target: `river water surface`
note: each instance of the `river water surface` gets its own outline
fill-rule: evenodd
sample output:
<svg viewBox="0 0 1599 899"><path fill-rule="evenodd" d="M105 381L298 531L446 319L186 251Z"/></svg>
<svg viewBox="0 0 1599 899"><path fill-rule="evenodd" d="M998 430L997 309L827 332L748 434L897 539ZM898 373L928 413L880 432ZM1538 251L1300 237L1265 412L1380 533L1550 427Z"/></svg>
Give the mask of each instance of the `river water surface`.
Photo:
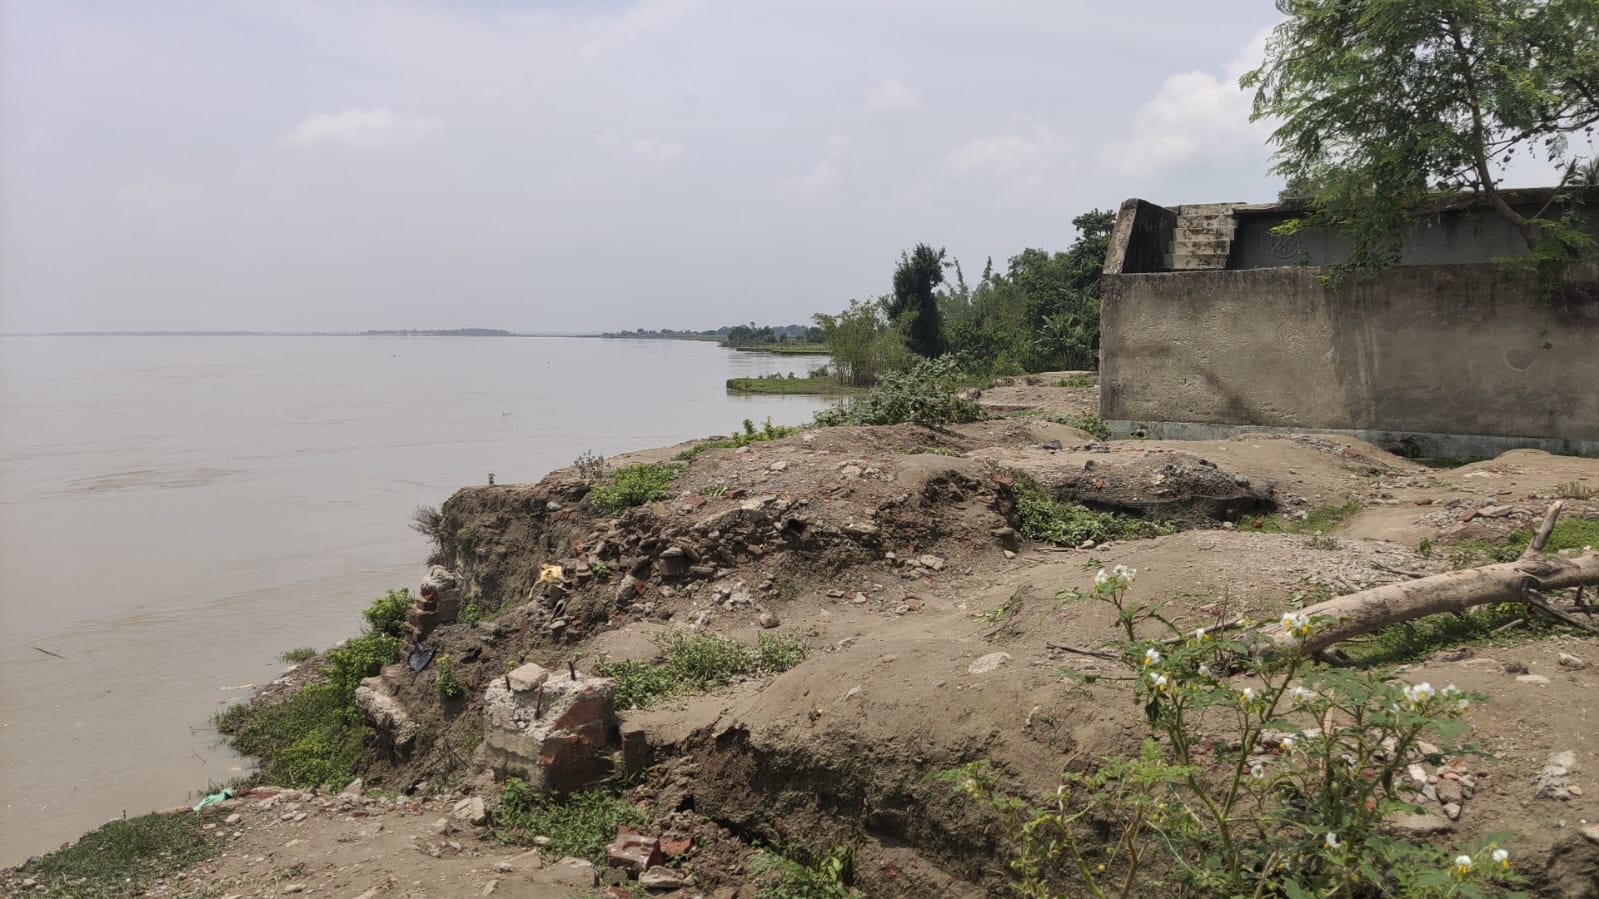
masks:
<svg viewBox="0 0 1599 899"><path fill-rule="evenodd" d="M587 450L607 455L733 430L745 418L798 425L824 404L810 397L728 397L723 380L777 370L802 372L817 359L738 353L703 342L536 338L231 337L0 337L0 867L17 863L113 818L191 801L210 781L223 781L245 770L208 726L209 715L282 672L278 654L297 645L323 647L358 631L360 610L387 588L416 585L428 545L407 524L416 505L440 505L459 485L537 480Z"/></svg>

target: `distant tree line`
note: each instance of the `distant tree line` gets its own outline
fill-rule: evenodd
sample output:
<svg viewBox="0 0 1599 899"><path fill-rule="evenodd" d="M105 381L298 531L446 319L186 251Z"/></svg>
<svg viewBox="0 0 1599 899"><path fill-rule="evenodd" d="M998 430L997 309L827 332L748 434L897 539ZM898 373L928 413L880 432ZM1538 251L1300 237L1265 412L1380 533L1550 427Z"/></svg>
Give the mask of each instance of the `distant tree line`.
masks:
<svg viewBox="0 0 1599 899"><path fill-rule="evenodd" d="M725 346L738 347L764 346L788 343L820 343L822 339L821 328L798 324L771 326L761 326L751 322L747 324L734 325L705 330L649 329L638 328L632 331L606 332L600 336L608 338L716 340Z"/></svg>
<svg viewBox="0 0 1599 899"><path fill-rule="evenodd" d="M948 257L946 251L921 242L902 255L891 280L891 292L869 301L854 300L840 313L814 316L822 338L832 352L832 371L844 384L869 385L888 372L905 369L920 358L950 357L961 370L974 376L1005 375L1049 370L1098 368L1100 296L1100 276L1115 216L1111 211L1095 209L1071 220L1079 236L1065 251L1028 248L1010 259L1004 271L996 270L990 258L976 284L968 284L958 261Z"/></svg>

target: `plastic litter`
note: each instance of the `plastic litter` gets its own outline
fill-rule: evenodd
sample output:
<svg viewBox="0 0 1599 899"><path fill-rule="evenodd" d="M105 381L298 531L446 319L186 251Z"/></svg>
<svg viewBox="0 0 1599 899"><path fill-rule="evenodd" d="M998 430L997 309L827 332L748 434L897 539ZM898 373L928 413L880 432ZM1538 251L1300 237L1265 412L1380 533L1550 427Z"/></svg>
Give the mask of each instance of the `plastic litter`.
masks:
<svg viewBox="0 0 1599 899"><path fill-rule="evenodd" d="M234 797L236 793L235 789L231 787L227 787L218 792L206 796L197 804L192 809L197 812L210 805L216 804Z"/></svg>

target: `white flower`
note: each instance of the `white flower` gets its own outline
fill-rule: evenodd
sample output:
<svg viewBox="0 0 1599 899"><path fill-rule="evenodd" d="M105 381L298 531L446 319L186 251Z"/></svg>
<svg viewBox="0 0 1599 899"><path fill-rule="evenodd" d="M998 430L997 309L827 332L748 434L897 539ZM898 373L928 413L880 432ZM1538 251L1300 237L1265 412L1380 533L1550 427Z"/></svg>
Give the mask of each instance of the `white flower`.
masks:
<svg viewBox="0 0 1599 899"><path fill-rule="evenodd" d="M1152 674L1150 679L1153 687L1158 691L1166 691L1168 684L1168 680L1166 676L1162 674Z"/></svg>
<svg viewBox="0 0 1599 899"><path fill-rule="evenodd" d="M1290 692L1290 696L1293 701L1297 703L1305 703L1315 698L1315 693L1301 686L1295 686Z"/></svg>
<svg viewBox="0 0 1599 899"><path fill-rule="evenodd" d="M1468 855L1463 854L1457 856L1454 861L1455 870L1457 874L1464 874L1470 871L1473 866L1473 859Z"/></svg>
<svg viewBox="0 0 1599 899"><path fill-rule="evenodd" d="M1339 848L1340 842L1337 834L1333 832L1328 832L1324 837L1324 847L1328 849L1335 849Z"/></svg>
<svg viewBox="0 0 1599 899"><path fill-rule="evenodd" d="M1282 750L1286 752L1292 752L1296 744L1296 742L1292 736L1287 736L1282 739L1279 745Z"/></svg>
<svg viewBox="0 0 1599 899"><path fill-rule="evenodd" d="M1130 584L1135 580L1137 572L1136 569L1129 569L1126 565L1118 564L1112 570L1112 575Z"/></svg>
<svg viewBox="0 0 1599 899"><path fill-rule="evenodd" d="M1240 701L1247 704L1253 701L1255 690L1251 687L1247 687L1240 691L1239 696Z"/></svg>
<svg viewBox="0 0 1599 899"><path fill-rule="evenodd" d="M1403 691L1406 700L1414 705L1424 704L1436 695L1428 682L1422 683L1405 687Z"/></svg>
<svg viewBox="0 0 1599 899"><path fill-rule="evenodd" d="M1281 619L1281 626L1291 634L1303 636L1308 634L1310 630L1309 618L1301 613L1290 612L1284 614Z"/></svg>
<svg viewBox="0 0 1599 899"><path fill-rule="evenodd" d="M1265 769L1262 763L1257 762L1252 765L1250 771L1251 776L1257 779L1263 779L1265 775Z"/></svg>
<svg viewBox="0 0 1599 899"><path fill-rule="evenodd" d="M1211 669L1207 663L1201 663L1198 667L1198 673L1203 676L1207 677L1211 676Z"/></svg>
<svg viewBox="0 0 1599 899"><path fill-rule="evenodd" d="M1110 580L1109 576L1104 569L1100 569L1095 577L1095 586L1103 586Z"/></svg>
<svg viewBox="0 0 1599 899"><path fill-rule="evenodd" d="M1146 650L1144 657L1144 666L1150 666L1160 663L1162 657L1158 650L1151 648Z"/></svg>
<svg viewBox="0 0 1599 899"><path fill-rule="evenodd" d="M1463 713L1470 707L1470 699L1462 698L1456 701L1456 710Z"/></svg>
<svg viewBox="0 0 1599 899"><path fill-rule="evenodd" d="M1200 627L1194 633L1194 635L1196 642L1204 642L1207 638L1206 628Z"/></svg>
<svg viewBox="0 0 1599 899"><path fill-rule="evenodd" d="M1503 868L1508 869L1509 865L1508 859L1509 855L1508 851L1502 848L1494 850L1491 854L1492 860Z"/></svg>

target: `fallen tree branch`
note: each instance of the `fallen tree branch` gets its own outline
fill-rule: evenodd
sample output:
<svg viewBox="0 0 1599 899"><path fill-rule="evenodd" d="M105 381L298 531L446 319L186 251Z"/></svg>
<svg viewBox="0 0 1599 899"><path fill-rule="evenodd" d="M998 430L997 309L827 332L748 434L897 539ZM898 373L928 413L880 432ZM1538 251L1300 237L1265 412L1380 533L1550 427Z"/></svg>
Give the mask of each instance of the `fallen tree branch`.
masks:
<svg viewBox="0 0 1599 899"><path fill-rule="evenodd" d="M1046 643L1048 649L1060 651L1111 661L1116 661L1119 657L1113 653L1076 648L1062 644Z"/></svg>
<svg viewBox="0 0 1599 899"><path fill-rule="evenodd" d="M1305 653L1316 654L1344 640L1414 619L1447 612L1459 613L1476 606L1494 603L1520 603L1586 630L1599 632L1570 615L1549 605L1540 595L1549 591L1599 585L1599 553L1591 550L1573 558L1543 557L1542 550L1564 505L1558 501L1550 505L1543 522L1526 551L1516 560L1385 585L1329 600L1303 609L1302 614L1318 621L1314 630L1302 640ZM1277 622L1257 629L1257 655L1268 655L1301 642Z"/></svg>

